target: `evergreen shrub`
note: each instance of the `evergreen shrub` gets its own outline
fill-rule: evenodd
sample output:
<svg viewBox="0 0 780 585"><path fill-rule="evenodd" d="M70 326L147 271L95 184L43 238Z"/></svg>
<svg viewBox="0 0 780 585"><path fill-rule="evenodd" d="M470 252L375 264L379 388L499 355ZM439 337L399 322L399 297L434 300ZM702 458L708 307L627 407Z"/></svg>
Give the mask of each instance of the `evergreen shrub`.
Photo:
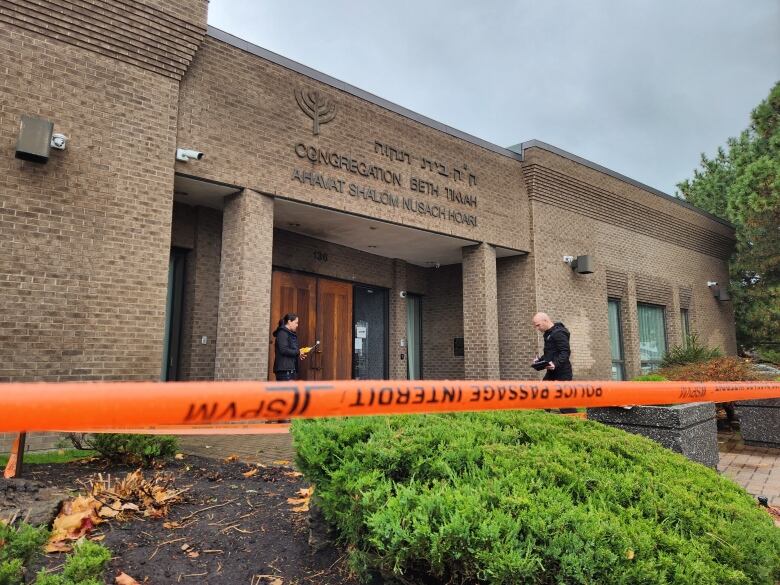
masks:
<svg viewBox="0 0 780 585"><path fill-rule="evenodd" d="M682 345L673 345L663 357L661 363L661 368L704 362L723 356L719 348L711 348L701 344L696 334L691 334Z"/></svg>
<svg viewBox="0 0 780 585"><path fill-rule="evenodd" d="M769 515L742 488L713 471L665 449L650 440L592 422L535 412L507 411L495 413L326 419L293 423L298 466L316 486L315 499L350 551L352 567L366 580L376 573L396 583L604 584L773 585L780 576L780 534Z"/></svg>
<svg viewBox="0 0 780 585"><path fill-rule="evenodd" d="M175 455L178 444L176 437L165 435L143 435L106 433L91 435L87 440L88 447L99 452L102 456L112 461L123 462L138 465L151 466L155 460L169 458Z"/></svg>

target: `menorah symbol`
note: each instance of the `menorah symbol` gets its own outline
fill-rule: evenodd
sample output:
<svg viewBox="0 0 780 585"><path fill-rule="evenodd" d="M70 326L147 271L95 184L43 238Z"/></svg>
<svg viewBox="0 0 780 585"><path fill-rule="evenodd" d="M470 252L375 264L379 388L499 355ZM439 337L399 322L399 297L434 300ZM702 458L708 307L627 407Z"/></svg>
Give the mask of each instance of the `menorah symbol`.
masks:
<svg viewBox="0 0 780 585"><path fill-rule="evenodd" d="M329 122L335 118L336 112L335 104L317 91L311 91L304 93L304 90L296 89L295 94L296 101L303 112L313 120L313 134L318 136L319 132L320 124L324 124Z"/></svg>

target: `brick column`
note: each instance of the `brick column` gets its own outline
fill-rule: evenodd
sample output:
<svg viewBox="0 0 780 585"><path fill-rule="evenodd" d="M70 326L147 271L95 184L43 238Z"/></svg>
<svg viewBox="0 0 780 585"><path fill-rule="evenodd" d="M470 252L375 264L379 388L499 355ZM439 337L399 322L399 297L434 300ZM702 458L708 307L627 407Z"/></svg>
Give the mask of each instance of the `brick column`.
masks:
<svg viewBox="0 0 780 585"><path fill-rule="evenodd" d="M245 190L241 193L227 197L224 210L220 280L218 333L215 370L215 380L267 379L268 345L267 339L270 315L273 233L273 199L250 190Z"/></svg>
<svg viewBox="0 0 780 585"><path fill-rule="evenodd" d="M636 283L634 275L629 275L626 284L626 293L624 298L621 302L624 352L624 362L626 377L629 380L641 374L641 368L639 346L638 315L637 306Z"/></svg>
<svg viewBox="0 0 780 585"><path fill-rule="evenodd" d="M535 373L527 366L532 362L537 349L537 335L531 324L532 318L536 311L536 303L534 261L530 255L501 258L496 261L497 283L497 309L502 324L498 329L501 379L510 379L514 380L527 379Z"/></svg>
<svg viewBox="0 0 780 585"><path fill-rule="evenodd" d="M496 260L495 249L487 243L462 248L463 268L463 302L465 379L500 379L499 359L499 335L498 328Z"/></svg>
<svg viewBox="0 0 780 585"><path fill-rule="evenodd" d="M667 352L673 345L682 345L684 341L682 335L682 328L679 291L676 287L672 287L672 296L669 303L666 307L667 339Z"/></svg>
<svg viewBox="0 0 780 585"><path fill-rule="evenodd" d="M401 347L400 343L401 339L407 340L407 299L400 297L400 292L407 289L407 277L406 262L398 259L393 259L393 287L390 293L389 322L389 371L390 379L397 380L406 380L408 376L407 356L408 358L407 346Z"/></svg>

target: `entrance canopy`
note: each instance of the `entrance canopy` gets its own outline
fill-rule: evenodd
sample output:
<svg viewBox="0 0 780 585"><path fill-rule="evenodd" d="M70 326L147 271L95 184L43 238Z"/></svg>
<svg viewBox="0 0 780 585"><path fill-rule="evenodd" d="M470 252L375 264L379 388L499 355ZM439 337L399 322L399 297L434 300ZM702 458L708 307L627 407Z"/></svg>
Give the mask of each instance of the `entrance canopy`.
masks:
<svg viewBox="0 0 780 585"><path fill-rule="evenodd" d="M427 268L439 265L460 264L462 260L462 247L481 243L477 241L387 222L368 217L295 201L276 196L274 206L273 227L385 257L400 259L412 264ZM224 197L242 191L239 186L209 181L177 173L175 177L174 200L185 204L205 206L221 210L224 206ZM525 252L496 246L496 258L526 254Z"/></svg>
<svg viewBox="0 0 780 585"><path fill-rule="evenodd" d="M480 243L476 241L386 222L362 216L293 201L277 197L274 206L274 227L381 256L400 259L412 264L427 268L439 265L460 264L462 258L461 247ZM497 247L495 256L500 257L523 254L524 252Z"/></svg>

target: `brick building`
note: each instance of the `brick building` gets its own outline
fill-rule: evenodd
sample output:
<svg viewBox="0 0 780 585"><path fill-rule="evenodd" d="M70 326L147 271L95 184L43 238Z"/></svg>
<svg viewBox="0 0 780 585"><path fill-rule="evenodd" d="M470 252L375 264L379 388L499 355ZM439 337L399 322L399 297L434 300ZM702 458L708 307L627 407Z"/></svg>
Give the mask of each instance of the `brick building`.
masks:
<svg viewBox="0 0 780 585"><path fill-rule="evenodd" d="M302 372L308 378L529 378L536 375L527 365L541 344L529 321L541 309L571 328L575 378L631 377L652 367L667 346L681 342L685 329L732 354L736 349L731 305L716 297L707 282L725 283L734 236L732 226L629 178L536 140L505 149L441 124L206 25L207 0L118 0L111 3L8 0L0 3L0 55L5 79L0 86L0 381L131 379L266 379L272 327L284 311L301 313L301 341L322 344ZM69 140L64 150L51 149L45 163L16 158L23 116L46 120ZM589 255L592 272L581 275L562 259ZM177 148L203 152L202 159L176 160Z"/></svg>

